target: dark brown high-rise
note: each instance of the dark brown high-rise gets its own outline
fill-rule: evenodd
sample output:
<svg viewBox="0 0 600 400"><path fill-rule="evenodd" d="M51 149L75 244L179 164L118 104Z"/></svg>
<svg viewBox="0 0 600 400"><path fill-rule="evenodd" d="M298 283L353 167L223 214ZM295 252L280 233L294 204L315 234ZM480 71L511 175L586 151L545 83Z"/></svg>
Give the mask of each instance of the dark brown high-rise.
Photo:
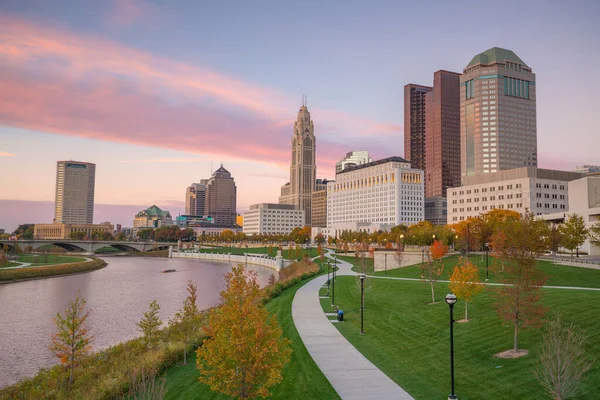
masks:
<svg viewBox="0 0 600 400"><path fill-rule="evenodd" d="M412 84L407 84L404 88L404 158L410 161L412 168L425 170L426 165L425 156L425 124L426 120L425 99L425 95L433 89L431 87Z"/></svg>
<svg viewBox="0 0 600 400"><path fill-rule="evenodd" d="M426 197L432 197L439 196L446 197L447 188L460 186L461 182L460 111L460 74L443 70L434 73L434 79L433 90L425 95L425 176Z"/></svg>
<svg viewBox="0 0 600 400"><path fill-rule="evenodd" d="M216 224L234 226L236 223L236 214L237 189L233 178L230 173L221 165L213 174L206 184L205 201L205 206L204 208L206 215L211 216Z"/></svg>

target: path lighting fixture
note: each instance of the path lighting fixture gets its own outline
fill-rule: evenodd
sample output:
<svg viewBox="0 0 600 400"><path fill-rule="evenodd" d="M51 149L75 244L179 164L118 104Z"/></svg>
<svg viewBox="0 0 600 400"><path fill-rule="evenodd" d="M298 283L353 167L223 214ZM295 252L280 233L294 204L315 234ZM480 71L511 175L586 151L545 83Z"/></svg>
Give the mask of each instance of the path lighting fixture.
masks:
<svg viewBox="0 0 600 400"><path fill-rule="evenodd" d="M489 279L488 269L489 263L489 250L490 244L488 243L485 244L486 250L486 281L490 280Z"/></svg>
<svg viewBox="0 0 600 400"><path fill-rule="evenodd" d="M445 296L445 302L449 305L450 315L450 357L451 379L451 393L448 397L448 400L457 400L458 398L455 394L454 385L455 387L454 380L454 356L453 333L453 322L454 324L453 315L453 308L457 300L457 296L451 293Z"/></svg>
<svg viewBox="0 0 600 400"><path fill-rule="evenodd" d="M363 335L364 333L364 281L366 277L366 275L364 274L360 274L359 276L361 283L361 323L360 334Z"/></svg>

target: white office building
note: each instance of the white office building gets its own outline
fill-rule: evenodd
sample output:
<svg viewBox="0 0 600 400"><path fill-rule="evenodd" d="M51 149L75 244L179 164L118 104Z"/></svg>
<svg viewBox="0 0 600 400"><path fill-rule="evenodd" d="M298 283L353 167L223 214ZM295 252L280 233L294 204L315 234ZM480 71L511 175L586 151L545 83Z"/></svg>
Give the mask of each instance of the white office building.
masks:
<svg viewBox="0 0 600 400"><path fill-rule="evenodd" d="M249 210L244 214L243 231L248 235L259 234L263 235L276 234L290 234L295 227L304 227L305 223L305 211L297 209L296 205L286 204L262 203L251 205Z"/></svg>
<svg viewBox="0 0 600 400"><path fill-rule="evenodd" d="M368 151L354 151L346 154L345 158L344 158L336 163L336 174L343 170L347 167L352 167L372 162L373 161L370 157Z"/></svg>
<svg viewBox="0 0 600 400"><path fill-rule="evenodd" d="M423 171L411 168L409 162L400 157L391 157L381 160L346 168L342 171L336 174L336 181L327 184L327 229L329 235L337 237L343 230L372 232L379 230L387 230L394 226L401 224L410 225L420 222L424 219L424 186Z"/></svg>
<svg viewBox="0 0 600 400"><path fill-rule="evenodd" d="M542 169L531 167L525 167L514 169L465 177L462 186L448 189L448 223L451 224L465 220L470 217L474 217L494 209L505 209L524 213L526 209L537 215L566 211L569 203L568 182L578 179L583 175L579 173Z"/></svg>

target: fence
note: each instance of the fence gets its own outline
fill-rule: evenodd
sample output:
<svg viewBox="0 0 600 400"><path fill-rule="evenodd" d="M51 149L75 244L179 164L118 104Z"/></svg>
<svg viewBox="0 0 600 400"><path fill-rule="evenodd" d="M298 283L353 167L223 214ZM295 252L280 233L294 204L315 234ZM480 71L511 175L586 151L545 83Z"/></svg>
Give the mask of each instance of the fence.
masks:
<svg viewBox="0 0 600 400"><path fill-rule="evenodd" d="M179 250L171 248L169 252L169 257L174 258L197 259L202 260L228 262L237 263L258 265L273 269L278 271L291 265L292 261L288 260L284 260L281 256L271 257L267 255L246 253L243 255L235 255L227 253L212 253L198 252L191 250Z"/></svg>

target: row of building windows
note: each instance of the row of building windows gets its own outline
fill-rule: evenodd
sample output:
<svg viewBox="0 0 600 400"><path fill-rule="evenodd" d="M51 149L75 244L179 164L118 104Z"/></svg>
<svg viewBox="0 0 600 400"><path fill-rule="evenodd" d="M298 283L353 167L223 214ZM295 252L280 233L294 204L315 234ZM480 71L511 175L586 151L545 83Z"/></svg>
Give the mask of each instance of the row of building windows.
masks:
<svg viewBox="0 0 600 400"><path fill-rule="evenodd" d="M504 94L508 96L518 97L520 98L529 99L529 86L530 82L524 80L513 78L508 77L504 77Z"/></svg>

